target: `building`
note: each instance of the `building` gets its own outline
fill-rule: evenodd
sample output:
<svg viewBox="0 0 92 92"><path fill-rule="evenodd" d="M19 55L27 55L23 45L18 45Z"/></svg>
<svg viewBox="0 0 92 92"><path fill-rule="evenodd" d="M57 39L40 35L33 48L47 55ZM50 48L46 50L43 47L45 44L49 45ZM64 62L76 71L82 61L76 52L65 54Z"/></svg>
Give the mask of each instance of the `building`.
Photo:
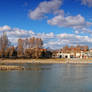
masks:
<svg viewBox="0 0 92 92"><path fill-rule="evenodd" d="M88 47L89 46L75 46L77 47L72 46L70 47L66 46L64 47L62 48L64 49L60 49L57 53L56 57L59 58L82 58L80 59L85 58L89 58L87 57L92 56L92 49L90 53Z"/></svg>

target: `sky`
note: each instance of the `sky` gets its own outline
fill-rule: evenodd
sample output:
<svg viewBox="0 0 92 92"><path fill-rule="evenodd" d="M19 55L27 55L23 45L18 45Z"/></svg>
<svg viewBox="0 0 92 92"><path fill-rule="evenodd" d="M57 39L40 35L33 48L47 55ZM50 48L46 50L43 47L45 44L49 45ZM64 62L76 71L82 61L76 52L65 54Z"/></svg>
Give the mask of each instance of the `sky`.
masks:
<svg viewBox="0 0 92 92"><path fill-rule="evenodd" d="M80 45L88 45L91 49L92 47L92 0L0 0L0 34L1 36L3 32L6 32L9 38L9 39L12 43L12 44L16 45L19 38L24 38L22 39L33 37L33 36L36 37L42 38L44 42L44 47L47 48L57 49L61 48L66 45L70 45L68 46L75 45L73 46Z"/></svg>

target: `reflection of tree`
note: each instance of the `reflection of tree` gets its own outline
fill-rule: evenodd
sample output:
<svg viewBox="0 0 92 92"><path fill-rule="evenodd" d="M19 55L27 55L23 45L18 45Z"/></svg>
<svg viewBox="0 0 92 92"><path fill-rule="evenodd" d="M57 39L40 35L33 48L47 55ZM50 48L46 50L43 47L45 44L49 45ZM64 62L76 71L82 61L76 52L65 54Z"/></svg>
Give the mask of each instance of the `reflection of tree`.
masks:
<svg viewBox="0 0 92 92"><path fill-rule="evenodd" d="M52 65L43 65L39 64L35 64L33 65L32 66L33 70L32 68L33 71L31 76L29 77L33 80L31 81L32 83L32 88L31 85L29 86L31 87L30 90L31 91L41 92L42 90L46 90L43 88L47 88L45 87L49 85L45 85L49 83L48 80L50 80L52 76L50 77L49 75L51 74L48 74L52 72L48 72L47 67L50 68L51 68ZM43 68L44 68L44 69L43 70Z"/></svg>

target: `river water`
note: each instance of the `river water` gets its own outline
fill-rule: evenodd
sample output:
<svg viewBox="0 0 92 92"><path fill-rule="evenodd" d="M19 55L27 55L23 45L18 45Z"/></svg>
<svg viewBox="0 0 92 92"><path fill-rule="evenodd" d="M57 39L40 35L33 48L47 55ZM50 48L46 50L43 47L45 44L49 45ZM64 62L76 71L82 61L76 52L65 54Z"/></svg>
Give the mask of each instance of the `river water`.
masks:
<svg viewBox="0 0 92 92"><path fill-rule="evenodd" d="M31 64L27 65L26 63L25 67L29 68L28 69L23 71L0 71L0 92L92 92L92 64L44 64Z"/></svg>

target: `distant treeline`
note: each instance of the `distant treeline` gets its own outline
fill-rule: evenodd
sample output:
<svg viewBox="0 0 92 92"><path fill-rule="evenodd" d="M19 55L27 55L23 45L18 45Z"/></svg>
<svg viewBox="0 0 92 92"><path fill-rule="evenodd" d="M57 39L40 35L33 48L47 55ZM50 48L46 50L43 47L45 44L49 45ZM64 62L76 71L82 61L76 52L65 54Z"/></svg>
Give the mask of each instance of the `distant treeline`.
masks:
<svg viewBox="0 0 92 92"><path fill-rule="evenodd" d="M43 42L41 38L36 38L34 37L26 39L18 39L18 42L16 47L11 45L11 43L8 38L6 34L7 33L3 33L3 34L0 38L0 58L51 58L52 54L51 52L43 48Z"/></svg>

